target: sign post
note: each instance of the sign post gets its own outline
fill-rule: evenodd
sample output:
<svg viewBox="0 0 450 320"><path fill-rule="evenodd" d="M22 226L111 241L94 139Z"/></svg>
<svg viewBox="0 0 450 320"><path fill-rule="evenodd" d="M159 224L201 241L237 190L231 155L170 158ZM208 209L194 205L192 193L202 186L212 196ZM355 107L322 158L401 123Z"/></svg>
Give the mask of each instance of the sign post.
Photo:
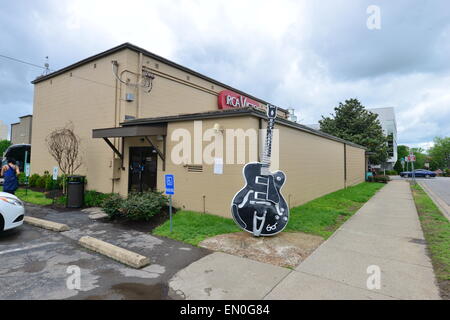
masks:
<svg viewBox="0 0 450 320"><path fill-rule="evenodd" d="M166 174L165 177L165 192L169 197L169 206L170 226L170 231L171 233L173 228L172 215L172 195L174 195L174 176L171 174Z"/></svg>
<svg viewBox="0 0 450 320"><path fill-rule="evenodd" d="M29 185L30 166L31 165L27 162L28 156L28 151L25 151L24 167L25 175L26 192L25 193L27 196L27 193Z"/></svg>
<svg viewBox="0 0 450 320"><path fill-rule="evenodd" d="M58 168L56 165L54 168L53 166L53 171L52 180L56 181L58 177ZM54 191L53 193L53 206L55 203L55 197L56 193Z"/></svg>
<svg viewBox="0 0 450 320"><path fill-rule="evenodd" d="M415 155L412 152L409 156L409 160L411 163L411 165L412 179L415 184L415 176L414 167L414 163L416 159Z"/></svg>

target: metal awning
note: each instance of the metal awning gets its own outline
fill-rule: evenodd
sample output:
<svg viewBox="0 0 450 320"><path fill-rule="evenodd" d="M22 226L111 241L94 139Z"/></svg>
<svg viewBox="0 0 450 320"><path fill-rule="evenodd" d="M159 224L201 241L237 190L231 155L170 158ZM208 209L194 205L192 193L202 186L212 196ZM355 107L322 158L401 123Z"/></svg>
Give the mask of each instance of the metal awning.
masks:
<svg viewBox="0 0 450 320"><path fill-rule="evenodd" d="M152 125L140 125L121 127L111 128L93 129L92 136L94 138L103 138L108 145L120 158L122 162L122 169L124 170L123 166L124 144L123 138L130 137L144 137L149 144L156 150L159 156L163 162L163 171L165 171L165 154L166 144L167 124L154 124ZM159 150L156 145L154 145L149 136L163 136L163 151ZM109 139L110 138L122 138L122 142L121 144L122 148L121 153Z"/></svg>
<svg viewBox="0 0 450 320"><path fill-rule="evenodd" d="M97 129L93 129L93 133L92 138L103 138L126 137L137 137L144 136L161 135L165 136L167 133L167 125L165 124L163 125L139 125L122 127L110 128Z"/></svg>

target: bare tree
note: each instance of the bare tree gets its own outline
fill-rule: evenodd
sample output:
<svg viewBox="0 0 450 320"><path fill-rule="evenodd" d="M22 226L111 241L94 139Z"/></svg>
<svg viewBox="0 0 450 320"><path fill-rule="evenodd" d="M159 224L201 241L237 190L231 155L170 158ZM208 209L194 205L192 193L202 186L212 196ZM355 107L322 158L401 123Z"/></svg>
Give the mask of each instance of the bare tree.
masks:
<svg viewBox="0 0 450 320"><path fill-rule="evenodd" d="M63 174L67 175L71 175L82 165L82 158L79 151L80 143L80 138L73 132L73 124L69 123L63 128L53 130L46 138L46 142L49 152L56 161Z"/></svg>

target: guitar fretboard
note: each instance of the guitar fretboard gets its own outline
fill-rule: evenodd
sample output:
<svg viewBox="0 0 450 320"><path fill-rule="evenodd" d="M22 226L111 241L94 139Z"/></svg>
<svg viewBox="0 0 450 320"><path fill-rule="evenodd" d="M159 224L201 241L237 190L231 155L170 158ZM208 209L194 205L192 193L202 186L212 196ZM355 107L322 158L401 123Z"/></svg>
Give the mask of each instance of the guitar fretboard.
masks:
<svg viewBox="0 0 450 320"><path fill-rule="evenodd" d="M274 118L270 118L268 121L268 125L267 129L265 142L264 149L261 161L262 162L264 167L270 167L271 159L271 155L272 141L274 124L275 120Z"/></svg>

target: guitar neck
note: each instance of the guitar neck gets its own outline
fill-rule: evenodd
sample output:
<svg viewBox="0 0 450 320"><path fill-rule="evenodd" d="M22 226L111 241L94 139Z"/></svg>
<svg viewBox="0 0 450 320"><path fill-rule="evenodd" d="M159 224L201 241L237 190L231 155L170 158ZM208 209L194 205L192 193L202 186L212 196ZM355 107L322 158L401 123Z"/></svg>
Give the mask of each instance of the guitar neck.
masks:
<svg viewBox="0 0 450 320"><path fill-rule="evenodd" d="M263 166L268 167L270 167L271 159L271 153L272 143L273 131L275 120L276 119L270 118L268 121L267 131L266 132L266 136L263 154L262 156L262 160Z"/></svg>

